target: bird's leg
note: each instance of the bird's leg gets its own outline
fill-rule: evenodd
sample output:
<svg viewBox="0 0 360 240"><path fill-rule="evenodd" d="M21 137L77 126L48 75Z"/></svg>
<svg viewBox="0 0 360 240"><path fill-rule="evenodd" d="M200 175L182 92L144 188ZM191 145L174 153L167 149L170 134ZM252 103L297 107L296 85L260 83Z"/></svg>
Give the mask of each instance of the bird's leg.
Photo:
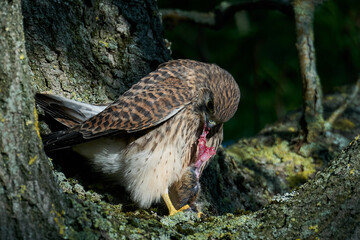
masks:
<svg viewBox="0 0 360 240"><path fill-rule="evenodd" d="M186 205L182 207L178 210L176 210L171 201L167 190L166 193L162 194L162 197L166 204L169 210L169 215L171 216L177 213L185 210L191 207L188 205Z"/></svg>

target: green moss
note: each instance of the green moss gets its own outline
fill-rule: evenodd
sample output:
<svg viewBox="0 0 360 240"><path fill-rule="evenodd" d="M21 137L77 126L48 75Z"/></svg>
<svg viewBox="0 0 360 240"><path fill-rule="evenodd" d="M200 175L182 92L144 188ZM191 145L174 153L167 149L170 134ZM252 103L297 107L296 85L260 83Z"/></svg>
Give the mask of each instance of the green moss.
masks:
<svg viewBox="0 0 360 240"><path fill-rule="evenodd" d="M242 140L238 143L228 148L226 152L235 159L238 164L244 165L247 167L242 169L250 174L255 174L254 169L258 166L266 166L266 169L261 169L274 177L280 175L286 179L290 187L296 187L308 180L309 177L313 175L318 167L313 158L309 157L305 157L293 151L290 147L288 141L276 138L275 143L270 146L266 145L262 142L256 139L246 140Z"/></svg>
<svg viewBox="0 0 360 240"><path fill-rule="evenodd" d="M356 124L350 120L346 118L341 118L343 119L338 119L333 126L334 129L337 130L347 131L351 131L356 128Z"/></svg>
<svg viewBox="0 0 360 240"><path fill-rule="evenodd" d="M101 195L85 190L80 184L73 180L67 179L60 173L55 174L59 176L60 184L68 192L72 193L68 194L72 207L72 212L67 214L58 212L53 208L54 219L59 227L61 234L64 238L75 239L144 239L158 239L160 238L167 239L171 238L176 239L199 239L218 238L225 238L234 239L238 237L236 230L238 226L246 223L247 216L236 217L231 214L218 217L212 217L203 219L199 219L196 213L186 212L181 212L173 216L163 216L159 217L156 213L150 213L144 210L137 210L133 212L123 212L122 205L115 205L105 202Z"/></svg>
<svg viewBox="0 0 360 240"><path fill-rule="evenodd" d="M301 173L300 173L293 175L286 178L290 187L293 188L301 185L305 183L308 179L305 174Z"/></svg>

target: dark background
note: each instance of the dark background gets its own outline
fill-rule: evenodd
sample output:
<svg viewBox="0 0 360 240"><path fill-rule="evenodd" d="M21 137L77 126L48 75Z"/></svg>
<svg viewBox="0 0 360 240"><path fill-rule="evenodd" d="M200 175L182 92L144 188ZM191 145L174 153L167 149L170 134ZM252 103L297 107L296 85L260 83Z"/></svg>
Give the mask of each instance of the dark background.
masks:
<svg viewBox="0 0 360 240"><path fill-rule="evenodd" d="M253 10L239 12L218 30L188 22L181 22L176 25L165 22L165 38L171 42L172 55L173 59L186 58L217 64L230 72L238 82L242 95L238 111L232 120L225 125L225 144L228 144L240 138L254 135L267 124L271 123L284 116L287 112L301 108L302 100L302 90L297 51L295 46L296 40L294 18L279 11L273 10ZM360 38L360 1L352 0L344 0L340 1L326 1L316 8L314 28L318 73L321 79L324 94L331 93L338 86L354 84L359 74L360 58L359 46ZM171 1L159 0L158 4L160 9L174 8L184 10L193 10L201 12L212 11L221 1L212 0L208 1Z"/></svg>

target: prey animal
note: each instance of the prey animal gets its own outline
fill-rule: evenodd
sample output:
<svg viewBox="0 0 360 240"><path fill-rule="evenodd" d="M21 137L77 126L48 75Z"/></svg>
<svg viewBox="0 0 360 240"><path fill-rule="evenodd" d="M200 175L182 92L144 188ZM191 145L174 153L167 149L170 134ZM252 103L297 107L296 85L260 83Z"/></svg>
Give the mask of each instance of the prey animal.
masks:
<svg viewBox="0 0 360 240"><path fill-rule="evenodd" d="M188 208L187 204L176 209L169 198L169 189L176 184L181 185L182 178L188 175L199 177L210 159L215 153L223 138L223 124L231 118L236 112L240 98L240 89L231 74L214 64L208 64L190 60L172 60L162 64L154 71L144 77L116 100L108 106L100 106L83 103L48 94L36 94L36 103L56 120L66 126L65 130L54 132L44 138L43 142L45 151L49 153L69 148L86 158L94 169L126 188L130 195L131 199L141 207L146 208L163 198L171 215Z"/></svg>

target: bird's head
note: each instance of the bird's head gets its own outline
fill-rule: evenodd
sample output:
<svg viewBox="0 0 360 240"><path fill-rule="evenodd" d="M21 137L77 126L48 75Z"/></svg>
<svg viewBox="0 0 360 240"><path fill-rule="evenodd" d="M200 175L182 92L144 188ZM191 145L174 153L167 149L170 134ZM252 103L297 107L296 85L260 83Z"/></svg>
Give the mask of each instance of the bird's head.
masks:
<svg viewBox="0 0 360 240"><path fill-rule="evenodd" d="M198 102L199 106L199 109L203 115L203 117L207 129L210 129L219 124L226 122L234 115L237 110L240 98L240 91L238 86L231 74L216 65L210 65L209 72L205 75L204 87L200 89L199 97L200 101Z"/></svg>
<svg viewBox="0 0 360 240"><path fill-rule="evenodd" d="M193 103L194 110L201 116L208 130L223 123L228 121L236 112L240 98L240 91L238 86L232 75L225 70L214 64L201 63L201 62L185 59L180 59L176 60L173 60L160 65L159 69L167 69L168 72L171 72L174 77L188 81L188 85L195 94L196 99Z"/></svg>

